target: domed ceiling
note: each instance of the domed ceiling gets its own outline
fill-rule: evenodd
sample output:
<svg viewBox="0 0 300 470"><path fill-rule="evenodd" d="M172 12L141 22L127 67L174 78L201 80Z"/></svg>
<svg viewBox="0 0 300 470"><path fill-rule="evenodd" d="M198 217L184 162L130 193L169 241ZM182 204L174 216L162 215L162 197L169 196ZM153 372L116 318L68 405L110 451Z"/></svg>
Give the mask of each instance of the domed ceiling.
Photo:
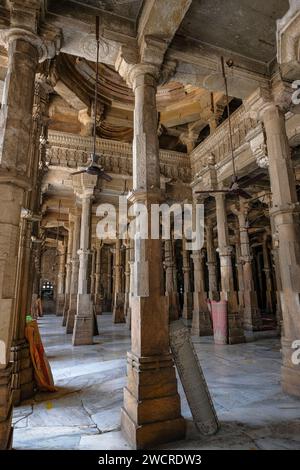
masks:
<svg viewBox="0 0 300 470"><path fill-rule="evenodd" d="M201 110L211 105L211 94L205 90L196 87L175 82L169 82L168 84L158 87L157 96L157 106L159 114L160 131L159 131L161 147L182 151L185 151L185 146L180 140L179 136L186 131L186 126L190 123L200 119ZM133 137L133 121L134 99L133 93L113 67L103 64L99 64L99 71L98 92L103 111L97 130L98 135L103 138L131 142ZM57 58L55 64L55 72L64 85L79 97L84 106L89 109L94 98L94 91L96 72L96 64L85 59L61 53ZM66 132L66 122L70 129L70 133L80 129L76 113L66 108L58 110L58 103L55 99L56 110L51 111L51 129L62 130L61 125ZM63 114L70 114L67 118ZM206 127L204 123L201 127Z"/></svg>

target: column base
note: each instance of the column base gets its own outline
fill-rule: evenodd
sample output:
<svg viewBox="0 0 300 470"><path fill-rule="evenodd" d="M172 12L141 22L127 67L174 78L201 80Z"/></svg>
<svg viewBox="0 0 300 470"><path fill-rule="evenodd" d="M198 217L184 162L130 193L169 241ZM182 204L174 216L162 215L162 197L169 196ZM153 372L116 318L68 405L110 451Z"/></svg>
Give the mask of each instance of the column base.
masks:
<svg viewBox="0 0 300 470"><path fill-rule="evenodd" d="M75 316L77 312L77 294L71 294L70 296L69 307L67 315L66 326L66 333L68 334L72 334L73 332L74 326Z"/></svg>
<svg viewBox="0 0 300 470"><path fill-rule="evenodd" d="M22 340L11 348L12 374L11 383L12 403L17 406L23 400L30 398L34 395L35 383L33 369L31 360L30 355L29 346L26 340Z"/></svg>
<svg viewBox="0 0 300 470"><path fill-rule="evenodd" d="M139 449L148 448L156 445L185 438L186 426L185 420L181 417L180 402L180 397L177 391L177 381L173 361L170 354L162 356L138 357L128 352L128 384L124 391L124 406L121 413L121 424L122 430L130 444L135 449Z"/></svg>
<svg viewBox="0 0 300 470"><path fill-rule="evenodd" d="M169 321L171 321L178 320L180 316L180 311L178 295L175 291L171 293L167 293L166 295L167 303L167 307L169 314Z"/></svg>
<svg viewBox="0 0 300 470"><path fill-rule="evenodd" d="M124 305L125 301L125 294L123 293L119 293L115 294L114 302L113 315L113 323L125 323Z"/></svg>
<svg viewBox="0 0 300 470"><path fill-rule="evenodd" d="M93 307L90 294L78 294L77 309L77 313L75 318L72 341L73 346L82 345L86 345L93 344L94 328L94 322Z"/></svg>
<svg viewBox="0 0 300 470"><path fill-rule="evenodd" d="M213 335L213 330L210 313L208 308L206 294L200 293L196 292L198 293L194 293L194 306L192 322L191 335L200 336L209 336Z"/></svg>
<svg viewBox="0 0 300 470"><path fill-rule="evenodd" d="M191 292L184 292L184 302L183 306L182 317L187 320L190 319L192 319L193 313L193 293Z"/></svg>
<svg viewBox="0 0 300 470"><path fill-rule="evenodd" d="M5 369L0 369L0 450L7 450L11 449L12 443L13 428L12 427L12 411L11 380L12 368L9 364Z"/></svg>
<svg viewBox="0 0 300 470"><path fill-rule="evenodd" d="M290 395L295 396L300 398L300 368L299 357L300 359L299 349L292 349L293 339L289 339L283 336L281 341L282 345L282 354L283 364L281 368L281 380L282 390L286 393Z"/></svg>
<svg viewBox="0 0 300 470"><path fill-rule="evenodd" d="M63 316L65 300L65 294L57 294L56 309L56 316Z"/></svg>
<svg viewBox="0 0 300 470"><path fill-rule="evenodd" d="M141 426L136 424L130 417L122 407L121 412L121 429L126 439L134 450L151 448L157 445L175 441L184 439L186 431L186 424L184 419L182 418L146 424Z"/></svg>

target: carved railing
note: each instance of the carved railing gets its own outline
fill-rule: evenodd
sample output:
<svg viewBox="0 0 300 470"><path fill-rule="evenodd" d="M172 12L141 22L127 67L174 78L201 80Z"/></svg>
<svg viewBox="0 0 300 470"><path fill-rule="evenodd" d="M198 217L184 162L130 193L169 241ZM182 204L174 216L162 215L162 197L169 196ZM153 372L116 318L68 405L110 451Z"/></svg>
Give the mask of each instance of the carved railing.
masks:
<svg viewBox="0 0 300 470"><path fill-rule="evenodd" d="M225 120L215 131L212 135L208 137L193 150L190 155L192 174L193 176L204 171L207 167L209 155L213 154L215 158L215 162L217 166L221 166L222 161L226 162L226 159L230 157L230 141L228 120ZM247 114L243 105L242 105L231 115L231 120L233 139L233 147L235 151L247 143L246 137L249 132L257 128L258 122L254 120Z"/></svg>
<svg viewBox="0 0 300 470"><path fill-rule="evenodd" d="M49 145L47 152L47 161L49 165L70 167L75 168L87 164L93 147L93 139L90 137L86 137L55 131L49 131L48 137ZM100 163L107 172L118 174L132 175L132 145L127 143L97 138L96 151L101 156ZM160 164L161 174L168 178L175 178L187 183L191 182L191 173L190 160L187 154L173 151L164 150L160 150Z"/></svg>

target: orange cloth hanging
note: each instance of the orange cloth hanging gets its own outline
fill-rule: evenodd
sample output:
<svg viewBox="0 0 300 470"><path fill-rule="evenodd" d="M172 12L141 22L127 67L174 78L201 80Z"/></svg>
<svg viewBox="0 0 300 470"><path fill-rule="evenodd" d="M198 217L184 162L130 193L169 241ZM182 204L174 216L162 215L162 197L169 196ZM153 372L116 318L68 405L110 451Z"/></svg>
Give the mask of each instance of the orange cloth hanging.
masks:
<svg viewBox="0 0 300 470"><path fill-rule="evenodd" d="M42 391L47 391L54 392L58 390L54 385L53 377L49 363L45 353L40 335L38 325L35 319L27 322L25 329L25 336L29 344L30 352L35 374L35 378L37 383L38 389Z"/></svg>

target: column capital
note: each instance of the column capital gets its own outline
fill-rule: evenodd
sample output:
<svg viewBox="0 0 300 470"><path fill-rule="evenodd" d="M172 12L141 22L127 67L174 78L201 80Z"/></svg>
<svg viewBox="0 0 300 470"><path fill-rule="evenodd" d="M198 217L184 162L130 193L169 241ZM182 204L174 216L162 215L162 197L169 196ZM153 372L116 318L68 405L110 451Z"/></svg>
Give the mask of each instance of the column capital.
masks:
<svg viewBox="0 0 300 470"><path fill-rule="evenodd" d="M129 87L135 89L139 76L141 81L146 76L151 76L153 81L152 83L147 82L146 84L154 86L166 83L175 72L177 65L177 60L168 59L164 61L164 55L166 48L166 42L158 38L146 36L141 43L141 51L139 52L137 48L131 48L127 46L121 46L115 64L116 69L121 76L126 82Z"/></svg>
<svg viewBox="0 0 300 470"><path fill-rule="evenodd" d="M25 29L21 28L9 28L11 29L0 30L0 44L8 50L10 44L17 40L22 40L32 45L37 50L38 58L39 62L42 62L54 54L49 53L47 45L41 37L34 33Z"/></svg>
<svg viewBox="0 0 300 470"><path fill-rule="evenodd" d="M97 185L97 181L98 177L95 175L90 175L86 173L80 173L82 174L73 175L72 178L73 188L76 195L79 199L92 198L94 194L94 190L96 185Z"/></svg>
<svg viewBox="0 0 300 470"><path fill-rule="evenodd" d="M262 121L266 112L275 110L276 108L285 114L290 109L293 90L290 83L283 81L279 77L275 77L270 87L260 87L248 98L244 102L245 108L249 115L255 119Z"/></svg>

